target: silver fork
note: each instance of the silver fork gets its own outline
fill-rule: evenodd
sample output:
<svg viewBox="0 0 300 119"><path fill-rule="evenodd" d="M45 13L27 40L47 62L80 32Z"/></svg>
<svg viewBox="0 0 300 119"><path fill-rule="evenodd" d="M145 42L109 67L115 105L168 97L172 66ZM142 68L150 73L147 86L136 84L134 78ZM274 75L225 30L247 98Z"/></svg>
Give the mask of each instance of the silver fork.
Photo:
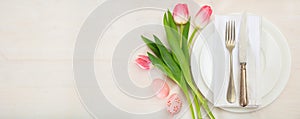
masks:
<svg viewBox="0 0 300 119"><path fill-rule="evenodd" d="M235 47L235 21L228 21L226 22L225 39L225 43L226 47L229 52L230 56L230 71L229 82L227 92L227 100L230 104L231 103L235 102L236 98L236 94L235 89L233 75L233 68L232 70L233 66L231 65L233 65L232 60L232 52Z"/></svg>

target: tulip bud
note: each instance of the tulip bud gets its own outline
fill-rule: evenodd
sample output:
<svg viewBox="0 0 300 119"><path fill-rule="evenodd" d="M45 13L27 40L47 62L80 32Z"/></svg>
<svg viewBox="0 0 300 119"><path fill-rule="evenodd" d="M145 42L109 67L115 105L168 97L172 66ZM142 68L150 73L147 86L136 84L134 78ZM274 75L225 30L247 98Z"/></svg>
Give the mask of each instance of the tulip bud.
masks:
<svg viewBox="0 0 300 119"><path fill-rule="evenodd" d="M212 10L210 6L205 5L205 6L202 7L196 15L194 21L195 26L198 28L203 28L209 23L212 12Z"/></svg>
<svg viewBox="0 0 300 119"><path fill-rule="evenodd" d="M148 56L143 55L139 55L137 59L135 60L137 65L141 68L145 70L149 70L150 68L150 64L151 62Z"/></svg>
<svg viewBox="0 0 300 119"><path fill-rule="evenodd" d="M173 12L173 16L175 23L179 25L186 24L188 21L189 17L189 13L187 4L177 4L174 9Z"/></svg>

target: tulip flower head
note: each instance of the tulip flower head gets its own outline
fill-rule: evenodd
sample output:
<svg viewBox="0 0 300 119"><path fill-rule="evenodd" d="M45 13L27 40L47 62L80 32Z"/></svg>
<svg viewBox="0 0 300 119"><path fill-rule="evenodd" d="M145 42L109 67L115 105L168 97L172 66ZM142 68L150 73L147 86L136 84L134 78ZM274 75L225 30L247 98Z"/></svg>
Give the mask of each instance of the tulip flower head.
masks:
<svg viewBox="0 0 300 119"><path fill-rule="evenodd" d="M189 12L187 4L177 4L174 9L173 12L173 16L175 23L179 25L186 24L188 22L189 16Z"/></svg>
<svg viewBox="0 0 300 119"><path fill-rule="evenodd" d="M150 60L148 56L143 55L139 55L137 59L135 60L137 65L142 69L147 70L151 69L150 68L151 61Z"/></svg>
<svg viewBox="0 0 300 119"><path fill-rule="evenodd" d="M196 15L194 21L195 26L198 28L203 28L209 23L211 15L212 15L212 10L210 6L206 5L202 7L201 8L197 14Z"/></svg>

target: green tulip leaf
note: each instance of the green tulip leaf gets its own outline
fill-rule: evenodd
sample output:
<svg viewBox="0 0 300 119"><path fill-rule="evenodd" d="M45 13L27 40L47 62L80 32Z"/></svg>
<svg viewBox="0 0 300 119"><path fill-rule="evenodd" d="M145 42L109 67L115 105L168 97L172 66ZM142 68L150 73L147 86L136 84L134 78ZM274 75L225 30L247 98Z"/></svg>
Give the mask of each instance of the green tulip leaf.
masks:
<svg viewBox="0 0 300 119"><path fill-rule="evenodd" d="M158 47L157 48L156 43L143 36L141 36L141 37L148 47L149 49L150 47L150 49L157 57L161 58L161 57Z"/></svg>

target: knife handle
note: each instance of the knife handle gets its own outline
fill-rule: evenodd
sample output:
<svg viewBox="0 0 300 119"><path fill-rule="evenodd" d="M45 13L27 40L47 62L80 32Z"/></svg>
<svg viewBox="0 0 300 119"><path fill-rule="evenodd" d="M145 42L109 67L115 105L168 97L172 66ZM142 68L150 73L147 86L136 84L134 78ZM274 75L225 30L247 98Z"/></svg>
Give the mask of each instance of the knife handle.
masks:
<svg viewBox="0 0 300 119"><path fill-rule="evenodd" d="M240 105L243 107L247 106L249 102L248 99L247 83L247 79L246 68L246 63L240 63L241 69L240 89Z"/></svg>

